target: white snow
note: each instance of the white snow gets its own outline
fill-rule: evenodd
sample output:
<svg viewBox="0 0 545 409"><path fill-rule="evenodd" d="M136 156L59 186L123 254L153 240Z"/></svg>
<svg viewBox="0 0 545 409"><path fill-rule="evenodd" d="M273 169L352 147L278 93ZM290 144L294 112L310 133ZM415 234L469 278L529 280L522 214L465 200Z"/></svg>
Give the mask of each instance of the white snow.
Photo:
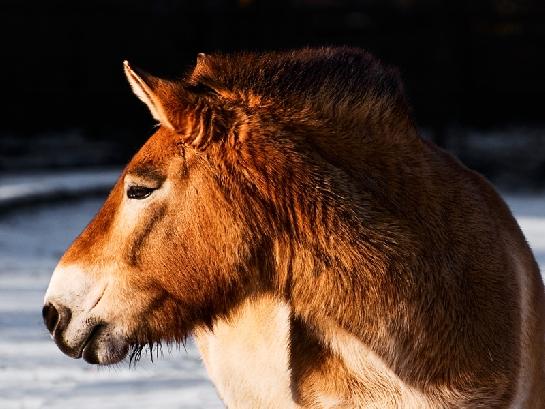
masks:
<svg viewBox="0 0 545 409"><path fill-rule="evenodd" d="M49 173L22 175L2 176L0 179L0 205L6 206L37 199L54 196L75 195L79 193L88 192L107 191L115 182L120 174L120 170L116 169L114 170L95 170Z"/></svg>
<svg viewBox="0 0 545 409"><path fill-rule="evenodd" d="M517 219L518 222L525 235L527 240L530 245L539 264L542 276L545 276L545 195L537 196L518 196L506 197L506 200Z"/></svg>
<svg viewBox="0 0 545 409"><path fill-rule="evenodd" d="M164 355L152 363L144 356L134 369L125 362L112 368L104 368L88 365L81 360L73 360L63 355L51 340L42 322L40 313L44 294L51 273L58 259L70 242L91 218L102 202L95 199L75 203L51 205L25 209L0 217L0 409L66 408L70 409L143 408L220 408L222 405L207 377L195 347L190 342L187 351L175 349L170 352L165 348ZM545 268L545 196L533 197L509 197L509 202L535 252L543 272Z"/></svg>

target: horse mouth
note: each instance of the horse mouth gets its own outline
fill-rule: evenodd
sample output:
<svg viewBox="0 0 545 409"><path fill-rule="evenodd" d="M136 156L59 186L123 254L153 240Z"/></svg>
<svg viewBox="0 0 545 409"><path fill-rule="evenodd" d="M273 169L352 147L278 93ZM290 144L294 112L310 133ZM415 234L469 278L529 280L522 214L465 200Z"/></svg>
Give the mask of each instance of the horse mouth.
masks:
<svg viewBox="0 0 545 409"><path fill-rule="evenodd" d="M105 328L105 324L97 324L91 331L85 340L82 344L78 355L76 359L83 357L87 362L92 363L96 362L89 362L89 360L91 353L90 349L92 349L92 345L93 341L97 338L101 332Z"/></svg>
<svg viewBox="0 0 545 409"><path fill-rule="evenodd" d="M64 339L64 334L60 331L55 331L54 336L55 341L60 350L69 356L76 359L83 358L86 362L91 364L106 365L117 363L126 357L129 349L128 343L114 334L111 327L105 324L96 324L90 331L82 343L75 347L69 346Z"/></svg>
<svg viewBox="0 0 545 409"><path fill-rule="evenodd" d="M91 331L85 341L82 345L80 355L88 364L108 365L117 363L124 359L128 352L129 346L126 342L113 335L105 324L97 324Z"/></svg>

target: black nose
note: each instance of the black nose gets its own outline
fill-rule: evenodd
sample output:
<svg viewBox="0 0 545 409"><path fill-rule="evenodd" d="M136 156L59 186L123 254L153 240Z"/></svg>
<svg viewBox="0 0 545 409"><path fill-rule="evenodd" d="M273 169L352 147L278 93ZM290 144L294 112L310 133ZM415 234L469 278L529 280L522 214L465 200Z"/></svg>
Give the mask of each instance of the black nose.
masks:
<svg viewBox="0 0 545 409"><path fill-rule="evenodd" d="M42 314L45 325L52 335L59 321L59 313L56 307L52 303L47 303L42 310Z"/></svg>

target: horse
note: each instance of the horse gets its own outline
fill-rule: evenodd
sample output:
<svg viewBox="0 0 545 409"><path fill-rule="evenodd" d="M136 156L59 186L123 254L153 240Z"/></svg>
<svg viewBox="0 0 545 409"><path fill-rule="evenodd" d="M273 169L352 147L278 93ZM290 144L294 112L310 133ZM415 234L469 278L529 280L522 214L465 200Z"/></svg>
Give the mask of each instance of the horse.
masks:
<svg viewBox="0 0 545 409"><path fill-rule="evenodd" d="M544 288L537 263L507 205L485 179L418 134L398 71L360 48L332 47L268 53L198 54L195 66L177 79L158 78L125 62L124 71L135 95L146 104L159 127L127 165L101 209L58 262L46 293L43 310L44 321L61 352L92 364L109 365L140 355L142 348L163 343L177 344L192 334L219 395L229 408L545 408Z"/></svg>

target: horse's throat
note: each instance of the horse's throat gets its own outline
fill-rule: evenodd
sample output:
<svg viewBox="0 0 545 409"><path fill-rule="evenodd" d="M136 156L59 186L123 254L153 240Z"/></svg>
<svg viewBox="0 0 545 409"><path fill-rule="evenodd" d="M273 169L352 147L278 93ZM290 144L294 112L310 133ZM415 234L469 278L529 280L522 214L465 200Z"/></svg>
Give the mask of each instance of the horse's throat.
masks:
<svg viewBox="0 0 545 409"><path fill-rule="evenodd" d="M267 295L256 299L245 301L236 309L228 320L219 320L214 323L213 331L198 329L193 333L209 375L216 387L220 396L228 407L243 408L284 408L297 407L292 401L290 386L290 377L288 361L289 317L289 306Z"/></svg>

